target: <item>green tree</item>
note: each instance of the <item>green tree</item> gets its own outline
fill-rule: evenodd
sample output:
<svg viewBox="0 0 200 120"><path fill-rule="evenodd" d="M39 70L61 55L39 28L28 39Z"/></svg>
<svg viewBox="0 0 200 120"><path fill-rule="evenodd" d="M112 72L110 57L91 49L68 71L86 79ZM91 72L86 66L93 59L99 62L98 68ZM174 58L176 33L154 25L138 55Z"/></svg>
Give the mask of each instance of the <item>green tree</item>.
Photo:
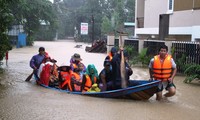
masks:
<svg viewBox="0 0 200 120"><path fill-rule="evenodd" d="M103 35L106 34L107 34L113 31L112 29L111 22L108 18L108 17L105 16L102 18L101 31Z"/></svg>
<svg viewBox="0 0 200 120"><path fill-rule="evenodd" d="M51 30L55 29L56 27L56 17L54 11L53 6L51 2L47 0L21 0L16 4L10 4L9 8L11 9L15 19L14 24L22 24L24 27L25 33L27 33L27 35L28 45L32 45L33 42L35 38L34 39L34 34L38 31L41 26L41 21L43 21L50 26Z"/></svg>
<svg viewBox="0 0 200 120"><path fill-rule="evenodd" d="M81 22L87 22L89 25L89 34L88 36L84 36L84 39L91 39L92 33L92 27L93 27L91 22L92 16L93 14L94 20L94 32L93 34L95 39L98 39L105 35L104 31L105 27L103 24L105 24L105 21L103 21L104 16L106 16L110 22L111 26L109 24L111 31L117 30L119 31L124 28L123 27L123 23L127 21L132 22L134 22L134 5L135 0L63 0L63 2L59 2L59 6L60 10L56 10L59 17L59 22L58 35L62 38L66 37L67 36L72 36L74 33L74 28L76 27L79 32L78 32L80 35L80 26Z"/></svg>
<svg viewBox="0 0 200 120"><path fill-rule="evenodd" d="M10 1L5 0L1 0L0 3L0 22L1 20L0 25L0 61L3 60L4 56L5 58L5 53L10 50L11 50L11 48L8 38L7 34L8 28L10 25L13 19L13 14L12 14L10 9L7 7L11 4L16 4L14 3L19 1L17 0L8 0Z"/></svg>

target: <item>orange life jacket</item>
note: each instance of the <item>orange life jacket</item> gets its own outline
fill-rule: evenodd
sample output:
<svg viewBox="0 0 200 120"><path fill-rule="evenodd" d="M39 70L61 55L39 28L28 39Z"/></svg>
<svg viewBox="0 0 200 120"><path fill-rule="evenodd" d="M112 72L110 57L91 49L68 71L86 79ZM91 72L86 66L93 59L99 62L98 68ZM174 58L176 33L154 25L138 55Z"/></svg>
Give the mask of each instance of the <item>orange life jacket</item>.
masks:
<svg viewBox="0 0 200 120"><path fill-rule="evenodd" d="M71 83L73 90L74 91L81 92L82 90L82 84L83 78L82 80L81 75L77 74L79 73L73 72L71 75Z"/></svg>
<svg viewBox="0 0 200 120"><path fill-rule="evenodd" d="M172 72L172 70L171 55L167 55L164 60L162 64L160 60L160 56L158 55L156 56L154 56L153 71L153 77L158 80L167 81L169 77L170 79Z"/></svg>
<svg viewBox="0 0 200 120"><path fill-rule="evenodd" d="M63 89L67 89L71 91L72 91L71 82L70 78L71 80L71 75L72 71L70 70L69 72L61 71L60 74L62 79L65 79L65 81L60 84L60 88Z"/></svg>
<svg viewBox="0 0 200 120"><path fill-rule="evenodd" d="M108 55L109 57L110 62L111 61L113 57L110 51Z"/></svg>
<svg viewBox="0 0 200 120"><path fill-rule="evenodd" d="M84 91L83 89L84 92L89 90L91 88L92 84L92 82L89 76L87 75L85 75L86 81L85 79Z"/></svg>

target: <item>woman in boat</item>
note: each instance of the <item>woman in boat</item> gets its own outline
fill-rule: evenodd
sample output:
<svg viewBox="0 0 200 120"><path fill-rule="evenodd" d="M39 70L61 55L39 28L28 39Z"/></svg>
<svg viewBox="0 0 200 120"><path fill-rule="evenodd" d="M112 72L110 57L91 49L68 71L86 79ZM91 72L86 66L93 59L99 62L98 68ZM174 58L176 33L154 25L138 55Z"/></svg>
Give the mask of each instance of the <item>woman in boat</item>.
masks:
<svg viewBox="0 0 200 120"><path fill-rule="evenodd" d="M125 71L125 78L126 86L130 86L129 76L131 76L133 72L131 68L130 67L127 62L128 58L128 54L127 51L126 51L122 48L120 48L120 50L113 58L111 62L112 68L112 75L113 85L113 89L120 89L122 88L121 84L122 86L121 82L122 84L121 73L121 68L120 64L121 60L121 54L123 50L124 57L125 69L124 73Z"/></svg>
<svg viewBox="0 0 200 120"><path fill-rule="evenodd" d="M85 88L84 91L88 91L92 86L93 84L98 84L99 83L98 72L95 66L93 65L95 64L89 64L87 67L86 72L83 78L85 83L83 84L85 84ZM95 86L97 85L93 85Z"/></svg>
<svg viewBox="0 0 200 120"><path fill-rule="evenodd" d="M86 73L87 77L88 75L91 80L91 85L89 86L91 86L96 83L99 83L98 72L94 64L89 64L87 67L85 75Z"/></svg>
<svg viewBox="0 0 200 120"><path fill-rule="evenodd" d="M74 70L74 69L78 68L78 64L81 63L82 60L80 54L76 53L71 57L70 61L70 65L73 72ZM83 63L84 67L84 70L82 71L86 72L86 68L84 64Z"/></svg>
<svg viewBox="0 0 200 120"><path fill-rule="evenodd" d="M113 83L112 78L112 67L109 66L111 66L111 62L107 59L106 61L105 59L103 66L104 64L104 69L100 72L99 77L99 83L100 81L99 86L101 90L101 91L112 90Z"/></svg>

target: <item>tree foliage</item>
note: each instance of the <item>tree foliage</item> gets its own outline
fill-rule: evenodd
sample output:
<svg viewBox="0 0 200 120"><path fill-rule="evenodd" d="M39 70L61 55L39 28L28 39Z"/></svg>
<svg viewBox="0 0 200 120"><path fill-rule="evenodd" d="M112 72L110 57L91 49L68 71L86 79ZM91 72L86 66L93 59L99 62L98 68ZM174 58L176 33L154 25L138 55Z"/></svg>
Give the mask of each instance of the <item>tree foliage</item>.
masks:
<svg viewBox="0 0 200 120"><path fill-rule="evenodd" d="M59 26L58 33L60 38L63 38L67 36L73 36L74 32L74 27L75 29L76 27L79 32L79 36L80 34L80 26L81 22L87 22L89 25L89 33L88 38L92 39L91 38L93 33L95 39L99 39L103 36L109 32L115 32L115 29L116 30L120 31L123 27L123 23L126 22L134 22L134 6L135 0L74 0L62 0L64 1L59 3L59 4L61 11L66 11L61 13L60 14L58 10L57 13L58 14L66 16L66 18L59 18L59 22L63 24ZM92 31L92 16L94 16L94 31Z"/></svg>
<svg viewBox="0 0 200 120"><path fill-rule="evenodd" d="M200 80L200 65L195 64L191 65L192 64L188 65L189 66L185 69L184 73L186 76L185 80L184 81L185 83L189 83L194 80L196 80L194 79Z"/></svg>
<svg viewBox="0 0 200 120"><path fill-rule="evenodd" d="M49 27L47 31L52 31L48 33L50 34L48 35L52 35L52 38L48 38L51 39L56 35L51 34L55 33L57 17L55 16L54 7L52 3L48 0L0 0L0 48L0 62L4 57L6 52L11 49L11 47L10 42L9 42L7 33L9 29L13 25L19 25L19 24L24 26L25 32L28 36L28 45L32 45L34 39L34 34L38 31L41 26L41 21L43 21L48 24L49 24ZM45 33L44 32L44 31L40 33L41 34Z"/></svg>
<svg viewBox="0 0 200 120"><path fill-rule="evenodd" d="M7 31L8 31L8 27L11 23L13 19L13 15L8 7L11 4L15 4L13 3L17 1L13 0L11 0L9 1L5 0L1 0L0 3L0 22L1 20L0 25L0 61L3 60L4 57L6 52L9 50L11 50L11 48L10 44L8 40Z"/></svg>
<svg viewBox="0 0 200 120"><path fill-rule="evenodd" d="M25 33L27 33L28 37L28 44L31 45L32 45L34 39L34 34L38 31L41 26L41 22L43 21L48 25L50 25L50 30L55 30L52 32L55 32L56 24L56 17L54 12L53 5L50 1L46 0L21 0L16 4L10 4L10 6L9 7L12 12L14 16L15 20L13 24L22 24L24 27Z"/></svg>

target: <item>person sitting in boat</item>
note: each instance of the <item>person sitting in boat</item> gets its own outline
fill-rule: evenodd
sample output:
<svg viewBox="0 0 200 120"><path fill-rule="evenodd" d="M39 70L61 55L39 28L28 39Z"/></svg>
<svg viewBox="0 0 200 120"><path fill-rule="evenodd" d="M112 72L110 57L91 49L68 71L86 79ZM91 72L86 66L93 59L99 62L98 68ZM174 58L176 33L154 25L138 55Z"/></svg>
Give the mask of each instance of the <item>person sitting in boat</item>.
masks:
<svg viewBox="0 0 200 120"><path fill-rule="evenodd" d="M113 89L120 89L122 88L122 84L120 83L125 82L125 86L129 86L130 85L129 82L130 84L129 80L129 76L131 76L133 72L131 68L130 67L127 62L128 58L128 54L127 51L122 48L120 48L120 50L113 58L111 62L112 68L112 75L113 85ZM121 55L122 51L124 54L124 61L123 60L122 62L124 62L124 65L125 69L126 70L122 71L124 74L124 78L122 78L126 80L124 81L122 81L121 71L121 63L120 65L121 61Z"/></svg>
<svg viewBox="0 0 200 120"><path fill-rule="evenodd" d="M87 74L90 78L92 82L92 84L97 83L98 83L98 72L94 64L89 64L87 67L86 72L86 76Z"/></svg>
<svg viewBox="0 0 200 120"><path fill-rule="evenodd" d="M106 60L110 60L111 61L113 57L113 56L117 54L117 49L114 47L112 47L111 50L108 55L105 59Z"/></svg>
<svg viewBox="0 0 200 120"><path fill-rule="evenodd" d="M99 83L98 72L96 68L93 64L89 64L87 67L86 72L83 78L84 79L84 83L82 84L85 84L85 87L84 91L88 91L92 86L94 84L95 84Z"/></svg>
<svg viewBox="0 0 200 120"><path fill-rule="evenodd" d="M72 91L71 82L70 78L71 80L71 77L72 71L70 66L68 66L64 64L62 64L59 68L59 79L60 81L59 88L64 90L68 90Z"/></svg>
<svg viewBox="0 0 200 120"><path fill-rule="evenodd" d="M47 53L43 61L43 62L40 66L38 74L39 77L40 75L38 82L38 84L43 84L47 86L51 86L51 87L55 86L58 81L58 74L56 62L57 62L56 60L52 61L49 55Z"/></svg>
<svg viewBox="0 0 200 120"><path fill-rule="evenodd" d="M83 89L86 89L85 86L86 88L85 83L86 79L84 79L82 78L86 75L82 74L83 69L83 65L84 64L80 63L78 64L78 68L76 68L75 67L74 72L72 72L70 80L72 91L79 92L86 91Z"/></svg>
<svg viewBox="0 0 200 120"><path fill-rule="evenodd" d="M113 81L112 80L112 68L110 67L111 65L111 61L107 60L105 60L103 66L104 64L104 69L100 72L99 77L99 86L101 90L101 91L112 90Z"/></svg>
<svg viewBox="0 0 200 120"><path fill-rule="evenodd" d="M82 59L81 60L80 54L76 53L71 57L70 61L70 65L73 72L74 70L74 69L78 68L78 64L81 63ZM82 71L86 72L86 68L84 64L83 63L84 67L84 70Z"/></svg>

